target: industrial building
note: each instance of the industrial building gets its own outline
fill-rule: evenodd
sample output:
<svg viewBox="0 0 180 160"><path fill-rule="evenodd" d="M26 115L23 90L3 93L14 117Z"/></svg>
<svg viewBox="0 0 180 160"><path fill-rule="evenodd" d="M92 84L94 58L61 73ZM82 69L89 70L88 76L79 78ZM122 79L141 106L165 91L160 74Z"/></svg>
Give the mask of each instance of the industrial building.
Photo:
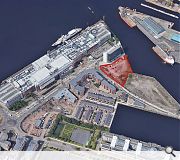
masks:
<svg viewBox="0 0 180 160"><path fill-rule="evenodd" d="M37 89L42 89L44 88L57 79L66 76L69 71L73 69L75 63L81 60L83 56L86 56L95 49L102 45L104 43L110 38L111 38L111 33L108 29L106 25L103 21L100 21L95 24L86 28L86 29L78 34L74 37L68 40L64 43L60 45L55 49L51 51L48 51L47 54L37 60L13 76L12 77L12 82L13 80L15 84L16 82L16 87L22 91L23 93L26 92L33 87Z"/></svg>
<svg viewBox="0 0 180 160"><path fill-rule="evenodd" d="M156 36L157 36L162 33L166 31L165 30L161 25L156 22L150 17L145 17L147 18L144 18L142 22L143 26L147 29L147 28Z"/></svg>
<svg viewBox="0 0 180 160"><path fill-rule="evenodd" d="M13 84L9 83L4 83L6 84L2 84L0 87L0 102L7 106L8 107L9 107L15 102L21 99L22 97L22 95L20 91L13 86Z"/></svg>
<svg viewBox="0 0 180 160"><path fill-rule="evenodd" d="M60 90L52 97L55 99L63 99L63 97L66 101L67 99L67 102L71 103L75 103L77 99L77 97L71 92L66 88L64 88Z"/></svg>

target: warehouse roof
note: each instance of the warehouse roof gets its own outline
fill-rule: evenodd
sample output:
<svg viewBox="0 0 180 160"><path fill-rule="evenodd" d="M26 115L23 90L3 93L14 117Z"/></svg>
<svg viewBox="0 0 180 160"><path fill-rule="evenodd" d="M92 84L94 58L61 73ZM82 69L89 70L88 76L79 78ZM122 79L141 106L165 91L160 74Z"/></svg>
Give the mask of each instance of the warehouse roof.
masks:
<svg viewBox="0 0 180 160"><path fill-rule="evenodd" d="M70 60L64 56L62 55L60 56L52 62L50 64L53 68L58 69L62 68L63 67L68 64L69 64Z"/></svg>
<svg viewBox="0 0 180 160"><path fill-rule="evenodd" d="M161 25L154 21L151 17L148 17L143 20L144 23L153 33L157 35L165 31L165 30Z"/></svg>
<svg viewBox="0 0 180 160"><path fill-rule="evenodd" d="M46 55L43 56L32 63L32 64L36 69L37 70L44 67L50 60L50 58Z"/></svg>
<svg viewBox="0 0 180 160"><path fill-rule="evenodd" d="M31 81L34 82L39 83L43 80L48 78L50 75L50 71L45 67L43 67L43 68L34 73L31 77Z"/></svg>

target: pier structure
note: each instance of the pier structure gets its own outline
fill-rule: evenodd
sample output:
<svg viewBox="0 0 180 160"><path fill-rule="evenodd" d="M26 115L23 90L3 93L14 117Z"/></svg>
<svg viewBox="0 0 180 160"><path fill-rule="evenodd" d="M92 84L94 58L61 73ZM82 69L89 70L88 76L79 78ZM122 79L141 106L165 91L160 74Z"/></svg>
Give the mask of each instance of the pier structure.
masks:
<svg viewBox="0 0 180 160"><path fill-rule="evenodd" d="M154 4L155 5L169 10L172 11L179 13L180 13L180 5L177 3L173 2L173 0L144 0L147 2L151 4Z"/></svg>
<svg viewBox="0 0 180 160"><path fill-rule="evenodd" d="M180 63L180 32L177 31L172 29L173 23L154 17L138 12L134 9L133 10L126 7L121 7L120 5L119 10L120 17L131 27L133 27L137 26L139 30L145 34L155 45L156 46L152 48L155 52L164 62L169 64Z"/></svg>
<svg viewBox="0 0 180 160"><path fill-rule="evenodd" d="M155 8L142 3L141 2L141 6L148 8L161 13L172 17L175 18L177 18L178 20L179 17L173 14L171 14L161 10Z"/></svg>

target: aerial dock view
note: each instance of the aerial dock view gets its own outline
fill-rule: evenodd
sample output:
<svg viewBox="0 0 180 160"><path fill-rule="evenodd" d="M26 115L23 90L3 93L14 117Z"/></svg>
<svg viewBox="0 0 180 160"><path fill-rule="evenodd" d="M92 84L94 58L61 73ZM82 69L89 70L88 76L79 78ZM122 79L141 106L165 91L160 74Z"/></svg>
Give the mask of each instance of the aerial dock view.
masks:
<svg viewBox="0 0 180 160"><path fill-rule="evenodd" d="M10 126L24 137L17 137L16 144L12 150L23 150L23 146L18 146L19 141L23 141L24 146L26 141L31 141L33 146L32 150L36 150L43 141L44 137L48 141L48 137L52 139L59 139L64 141L76 143L91 149L96 149L96 141L101 131L108 131L111 126L118 104L120 104L163 115L180 119L179 105L155 79L133 73L131 66L120 42L117 38L113 36L104 21L100 20L95 24L86 28L79 33L60 44L56 48L23 69L2 82L0 89L0 98L2 109L6 112L3 114L13 117L6 121L6 117L2 117L4 122L4 128L1 134L5 134ZM128 150L127 144L137 142L138 147L141 142L132 139L127 141L124 137L126 147L122 150ZM39 141L29 139L24 135L30 135ZM84 140L80 139L81 135L85 135ZM12 145L8 145L6 148L10 149ZM156 147L156 149L162 149L162 147Z"/></svg>
<svg viewBox="0 0 180 160"><path fill-rule="evenodd" d="M92 16L93 22L82 25L73 24L74 26L68 27L62 32L51 39L49 46L45 48L46 52L17 71L0 82L0 151L47 151L88 151L89 157L97 155L94 151L102 152L104 155L108 151L130 151L134 152L136 156L145 151L160 152L167 153L171 149L171 153L167 154L170 158L176 151L180 150L178 127L180 123L180 105L176 90L174 95L173 91L179 87L175 81L171 82L173 90L167 85L166 81L162 81L160 75L168 78L177 73L180 61L180 32L172 28L175 23L139 12L135 9L119 6L119 3L115 3L117 15L117 27L108 23L112 21L104 16L97 18L95 7L88 5L85 11ZM178 5L172 1L146 0L146 2L161 6L170 10L180 13ZM152 43L153 47L147 53L146 50L150 45L147 46L143 42L148 38ZM143 36L141 43L138 48L138 39L137 35ZM79 156L82 152L73 152L75 156ZM117 29L120 25L123 28L120 33ZM160 64L159 57L164 62ZM134 63L142 61L141 65ZM135 27L139 28L136 30L130 29ZM167 134L169 129L172 134ZM139 30L144 34L140 35ZM143 5L137 4L143 8ZM121 22L121 18L125 23ZM131 32L128 36L127 32ZM155 56L152 52L156 52ZM149 59L152 58L154 62Z"/></svg>
<svg viewBox="0 0 180 160"><path fill-rule="evenodd" d="M119 7L119 13L121 17L130 27L134 27L137 26L139 30L145 34L155 45L155 47L153 47L154 52L166 63L173 65L176 61L176 63L180 63L180 33L177 31L172 29L173 23L150 16L139 12L133 9L133 10L130 9L126 7Z"/></svg>

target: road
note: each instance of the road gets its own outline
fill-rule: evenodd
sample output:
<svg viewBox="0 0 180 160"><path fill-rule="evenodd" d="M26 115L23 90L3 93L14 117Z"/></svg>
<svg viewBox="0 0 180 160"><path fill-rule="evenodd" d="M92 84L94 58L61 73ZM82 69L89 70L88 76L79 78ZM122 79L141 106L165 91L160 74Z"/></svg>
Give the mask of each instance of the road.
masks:
<svg viewBox="0 0 180 160"><path fill-rule="evenodd" d="M4 129L8 131L10 130L14 130L17 135L25 136L29 136L21 129L21 122L31 113L35 111L52 98L55 93L61 88L65 87L65 84L68 84L71 79L72 79L86 68L86 69L94 67L99 61L99 58L98 60L90 61L86 61L88 62L83 65L79 65L78 68L75 69L75 72L63 79L56 83L60 84L52 90L47 94L39 98L26 107L16 112L17 111L11 111L5 106L4 106L0 108L0 112L3 118L3 121L1 125L0 126L0 131ZM77 150L77 148L80 148L80 150L88 150L83 147L69 143L58 140L53 140L49 141L48 139L39 137L31 136L34 138L32 139L44 141L46 145L60 149L67 150Z"/></svg>
<svg viewBox="0 0 180 160"><path fill-rule="evenodd" d="M49 147L55 147L53 148L61 149L67 151L74 151L79 150L84 151L91 150L84 147L74 144L66 142L52 138L45 138L45 145ZM80 149L77 149L78 148Z"/></svg>

